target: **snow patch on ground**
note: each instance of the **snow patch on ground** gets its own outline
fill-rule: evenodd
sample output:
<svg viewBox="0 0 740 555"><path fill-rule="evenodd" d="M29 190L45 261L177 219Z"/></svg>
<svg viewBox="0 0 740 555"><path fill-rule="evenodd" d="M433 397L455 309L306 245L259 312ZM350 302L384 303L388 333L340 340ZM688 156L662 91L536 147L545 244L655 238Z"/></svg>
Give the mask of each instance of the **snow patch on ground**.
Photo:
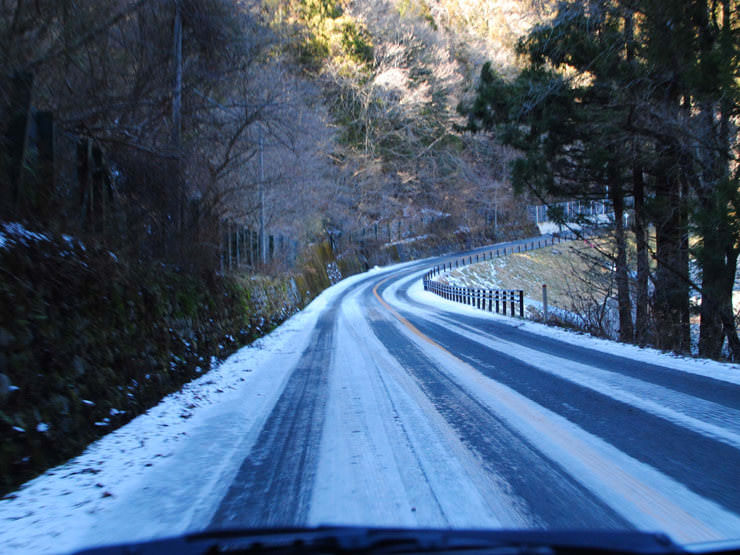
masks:
<svg viewBox="0 0 740 555"><path fill-rule="evenodd" d="M392 246L404 244L408 244L419 241L427 239L429 237L428 233L423 235L420 235L407 238L401 239L386 243L385 247L386 246Z"/></svg>
<svg viewBox="0 0 740 555"><path fill-rule="evenodd" d="M16 222L10 222L6 223L2 223L2 231L0 231L0 248L5 248L10 245L18 243L27 245L32 241L48 241L48 237L43 234L30 231L23 224Z"/></svg>
<svg viewBox="0 0 740 555"><path fill-rule="evenodd" d="M444 299L428 291L424 291L420 273L409 290L409 297L428 306L432 309L439 309L450 312L491 319L534 333L572 344L652 364L668 367L677 371L691 373L740 385L740 365L704 359L698 359L662 352L656 349L620 343L538 323L499 315Z"/></svg>
<svg viewBox="0 0 740 555"><path fill-rule="evenodd" d="M323 292L310 305L267 336L241 349L216 368L165 398L160 404L89 446L83 454L26 483L17 491L0 500L0 543L3 553L67 552L96 545L135 541L173 535L200 528L208 522L257 436L309 340L320 313L347 288L370 275L386 272L392 268L375 268L369 272L348 278Z"/></svg>
<svg viewBox="0 0 740 555"><path fill-rule="evenodd" d="M740 518L712 501L702 498L668 476L622 452L605 441L502 384L489 378L443 349L436 348L422 339L409 334L419 347L458 383L506 421L548 457L561 465L587 488L639 528L645 530L662 530L681 543L712 541L734 538L740 526ZM516 326L526 325L528 331L591 347L685 372L695 373L737 383L737 366L670 356L651 349L640 349L546 327L509 318L507 323ZM442 299L423 290L418 274L409 292L412 299L442 310L507 322L505 318ZM404 310L419 312L425 310L409 304L394 293L405 285L403 280L395 283L384 292L385 299ZM605 392L610 395L616 391L613 387ZM581 376L570 376L577 380Z"/></svg>
<svg viewBox="0 0 740 555"><path fill-rule="evenodd" d="M6 222L0 224L0 249L7 249L17 245L29 246L33 242L48 242L52 240L49 235L42 233L30 231L22 224L18 222ZM83 243L77 239L69 235L63 234L61 238L67 248L59 251L60 256L68 256L72 253L71 248L78 247L85 252L86 249Z"/></svg>

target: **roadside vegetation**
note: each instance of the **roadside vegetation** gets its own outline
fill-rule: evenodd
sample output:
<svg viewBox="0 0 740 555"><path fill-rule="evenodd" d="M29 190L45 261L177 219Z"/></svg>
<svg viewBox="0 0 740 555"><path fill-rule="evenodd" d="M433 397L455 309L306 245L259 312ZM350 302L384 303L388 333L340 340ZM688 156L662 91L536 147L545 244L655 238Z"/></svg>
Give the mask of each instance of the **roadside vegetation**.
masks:
<svg viewBox="0 0 740 555"><path fill-rule="evenodd" d="M488 143L456 129L462 120L454 110L471 66L464 51L447 43L450 36L423 2L365 4L330 0L170 0L161 2L72 0L5 3L0 10L0 339L0 492L82 450L88 442L131 419L235 349L272 329L338 279L377 264L467 246L496 236L523 233L521 208L514 203L498 166L491 171ZM235 228L288 238L295 247L290 257L280 250L265 264L251 255L234 263ZM490 231L493 210L499 227Z"/></svg>
<svg viewBox="0 0 740 555"><path fill-rule="evenodd" d="M357 259L349 256L337 261L326 243L311 250L302 260L303 271L273 276L194 274L172 265L150 265L124 261L110 250L63 235L33 233L17 224L0 228L0 427L0 496L40 472L81 452L90 442L133 419L194 378L203 374L242 346L271 331L341 277L364 269Z"/></svg>
<svg viewBox="0 0 740 555"><path fill-rule="evenodd" d="M717 358L726 336L734 353L740 352L727 304L729 270L738 255L737 192L737 1L683 3L648 2L640 13L623 2L573 2L486 0L244 0L40 0L0 4L0 456L1 488L9 488L131 418L235 348L268 331L338 279L374 265L535 234L526 204L568 197L610 197L620 222L626 198L634 198L637 257L627 258L623 229L618 226L610 281L617 289L621 339L685 352L691 287L702 292L700 353ZM244 246L245 229L252 247L257 235L265 258L231 256ZM292 252L275 248L268 236L287 238ZM657 228L656 249L649 250L648 223ZM662 43L675 46L676 60L660 55ZM700 266L700 279L687 273L690 257ZM690 229L700 240L693 249L684 243ZM628 284L630 271L638 275L634 293Z"/></svg>
<svg viewBox="0 0 740 555"><path fill-rule="evenodd" d="M442 278L444 282L464 287L490 289L522 289L527 298L537 301L542 301L542 284L548 285L548 298L551 305L565 309L571 309L572 292L585 293L591 289L591 284L578 280L573 282L573 274L583 274L588 266L583 256L585 252L594 249L580 241L568 241L553 246L521 253L516 253L452 270Z"/></svg>
<svg viewBox="0 0 740 555"><path fill-rule="evenodd" d="M617 293L620 340L688 354L691 348L691 297L701 295L699 355L718 359L726 343L733 359L740 359L740 341L732 308L732 292L740 246L740 173L738 169L738 122L740 99L738 23L738 0L707 1L653 0L636 4L628 1L560 2L553 18L535 27L517 43L523 66L514 79L489 63L482 66L476 97L463 107L470 129L493 134L497 142L521 153L510 168L514 187L546 201L607 199L613 210L616 246L613 262ZM562 224L589 225L580 214L555 214L550 214ZM637 257L633 264L628 263L627 232L636 236ZM691 261L697 265L699 280L691 273ZM630 275L635 272L636 291L630 288ZM693 247L689 242L690 234L697 238ZM630 230L624 223L631 215Z"/></svg>
<svg viewBox="0 0 740 555"><path fill-rule="evenodd" d="M443 282L463 287L487 289L523 289L529 318L543 321L542 286L547 285L549 313L547 322L615 340L619 337L618 293L614 269L616 242L613 236L606 235L563 242L554 246L505 256L455 269L440 278ZM697 354L700 326L700 296L691 298L691 354ZM740 321L740 272L733 285L733 315ZM627 234L627 262L634 265L637 255L636 242L633 234ZM633 295L638 291L634 273L630 278L630 290ZM699 279L697 266L692 263L691 274L693 279ZM726 347L721 358L728 358L729 352ZM657 265L654 260L651 266L654 272Z"/></svg>
<svg viewBox="0 0 740 555"><path fill-rule="evenodd" d="M609 258L603 254L612 250L615 244L607 238L592 238L587 240L568 241L549 247L505 256L455 269L441 278L448 283L465 287L487 289L522 289L527 300L528 317L538 320L543 320L543 285L547 286L549 312L548 322L583 331L600 337L617 338L618 321L615 317L615 300L616 292L613 268Z"/></svg>

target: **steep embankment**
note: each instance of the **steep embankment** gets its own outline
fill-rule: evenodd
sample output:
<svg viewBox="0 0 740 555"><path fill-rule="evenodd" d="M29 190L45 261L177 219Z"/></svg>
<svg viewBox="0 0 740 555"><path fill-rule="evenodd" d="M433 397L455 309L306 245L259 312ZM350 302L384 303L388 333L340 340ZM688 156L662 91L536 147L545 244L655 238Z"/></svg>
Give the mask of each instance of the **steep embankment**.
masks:
<svg viewBox="0 0 740 555"><path fill-rule="evenodd" d="M43 470L79 453L88 443L155 405L161 398L206 371L237 348L266 333L304 306L334 280L363 268L351 255L336 263L326 243L307 250L300 271L279 277L251 277L197 276L165 264L125 263L109 250L65 236L31 232L17 224L4 224L0 229L0 477L0 493L6 492Z"/></svg>

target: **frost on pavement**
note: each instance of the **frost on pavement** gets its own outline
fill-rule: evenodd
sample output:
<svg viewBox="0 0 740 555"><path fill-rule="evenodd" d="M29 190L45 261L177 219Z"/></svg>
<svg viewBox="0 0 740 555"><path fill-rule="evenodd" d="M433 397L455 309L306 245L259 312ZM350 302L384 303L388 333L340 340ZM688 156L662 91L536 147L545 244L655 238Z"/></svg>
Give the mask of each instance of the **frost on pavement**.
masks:
<svg viewBox="0 0 740 555"><path fill-rule="evenodd" d="M192 529L213 512L229 482L223 477L235 473L276 399L288 374L303 350L318 316L327 303L361 277L355 275L321 294L303 311L295 315L271 334L240 350L218 367L163 400L160 404L93 444L80 456L43 474L0 501L0 543L3 553L62 552L95 545L175 535Z"/></svg>
<svg viewBox="0 0 740 555"><path fill-rule="evenodd" d="M459 305L422 291L421 280L425 264L398 266L404 274L384 282L392 269L380 269L341 281L271 334L239 352L150 411L92 445L84 454L32 481L0 503L0 544L6 552L67 551L92 545L128 542L201 530L213 519L247 459L268 465L294 453L281 451L272 459L254 446L265 428L288 434L285 427L266 425L274 407L287 405L280 398L301 360L322 360L322 422L313 445L318 445L310 476L298 475L300 487L307 491L300 507L289 507L282 514L302 514L299 525L350 524L370 526L544 528L552 521L608 524L611 529L630 528L663 531L682 542L724 539L740 528L740 516L730 508L740 500L704 497L668 471L612 444L607 433L600 435L568 413L580 399L557 397L557 407L518 390L500 375L494 379L481 369L503 365L496 358L505 355L519 362L519 368L581 396L594 396L619 408L610 414L639 414L675 428L678 437L693 437L731 451L740 448L740 407L650 378L649 372L661 372L728 389L740 384L738 366L670 356L653 350L621 345ZM562 356L569 344L616 356L640 368L632 372ZM530 340L521 344L485 330L486 323L525 332ZM437 341L452 341L446 350L409 322L441 331ZM537 350L531 342L540 337L560 342L557 350ZM268 503L278 502L281 491L264 485ZM555 514L544 498L569 507ZM326 345L313 342L322 322ZM455 340L480 355L453 350ZM658 454L675 452L670 443L654 450ZM249 492L260 497L263 489L250 482ZM296 457L306 441L297 438ZM574 496L558 499L560 490ZM295 397L288 397L289 412Z"/></svg>

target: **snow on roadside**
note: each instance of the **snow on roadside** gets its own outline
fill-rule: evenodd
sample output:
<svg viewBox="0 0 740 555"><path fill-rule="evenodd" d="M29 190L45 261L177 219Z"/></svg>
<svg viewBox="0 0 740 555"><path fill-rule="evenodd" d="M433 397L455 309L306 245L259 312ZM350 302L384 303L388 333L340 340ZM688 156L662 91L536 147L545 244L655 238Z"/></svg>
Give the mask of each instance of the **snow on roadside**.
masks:
<svg viewBox="0 0 740 555"><path fill-rule="evenodd" d="M423 289L421 272L413 277L414 281L408 292L411 299L429 306L431 310L441 309L452 312L484 318L494 319L498 322L520 328L529 332L559 340L564 342L639 361L662 366L678 371L690 373L740 385L740 365L720 362L706 359L698 359L662 352L656 349L625 344L538 323L485 312L479 309L444 299ZM401 288L402 282L396 284Z"/></svg>
<svg viewBox="0 0 740 555"><path fill-rule="evenodd" d="M404 244L409 244L415 242L424 240L429 237L428 233L423 235L420 235L406 238L393 241L385 244L386 247Z"/></svg>
<svg viewBox="0 0 740 555"><path fill-rule="evenodd" d="M627 520L643 531L661 530L680 543L707 542L736 538L740 517L714 501L702 497L669 476L623 452L616 447L505 385L487 376L443 349L436 348L413 334L408 334L422 350L448 372L449 376L534 445L546 456L560 465L588 490L594 493ZM690 372L737 383L738 366L672 356L650 349L639 349L511 318L507 318L448 301L424 291L418 274L405 280L399 280L384 291L385 300L402 310L420 314L428 311L415 304L410 304L397 292L404 289L413 280L407 292L412 300L429 305L431 316L445 311L475 316L523 328L531 332L637 360L642 360L678 371ZM571 372L560 361L553 373ZM521 357L523 349L513 355ZM548 355L538 354L540 361ZM652 403L652 398L642 402Z"/></svg>
<svg viewBox="0 0 740 555"><path fill-rule="evenodd" d="M376 268L367 273L351 277L326 290L307 307L267 336L236 352L218 367L165 398L160 404L92 444L79 456L26 483L17 491L0 500L0 543L3 553L65 552L97 545L175 535L205 525L230 482L227 477L236 473L308 341L320 313L348 287L365 278L391 269Z"/></svg>
<svg viewBox="0 0 740 555"><path fill-rule="evenodd" d="M62 256L69 256L74 248L77 247L84 252L86 249L85 245L78 239L66 234L61 235L61 242L56 238L44 233L29 231L22 223L16 222L0 222L0 249L9 249L18 245L28 247L31 243L46 242L54 242L63 249L58 252Z"/></svg>
<svg viewBox="0 0 740 555"><path fill-rule="evenodd" d="M4 248L11 244L20 243L26 245L31 241L46 241L49 239L46 235L39 233L30 231L24 227L21 223L15 222L9 222L5 223L2 223L2 231L0 231L0 248Z"/></svg>

